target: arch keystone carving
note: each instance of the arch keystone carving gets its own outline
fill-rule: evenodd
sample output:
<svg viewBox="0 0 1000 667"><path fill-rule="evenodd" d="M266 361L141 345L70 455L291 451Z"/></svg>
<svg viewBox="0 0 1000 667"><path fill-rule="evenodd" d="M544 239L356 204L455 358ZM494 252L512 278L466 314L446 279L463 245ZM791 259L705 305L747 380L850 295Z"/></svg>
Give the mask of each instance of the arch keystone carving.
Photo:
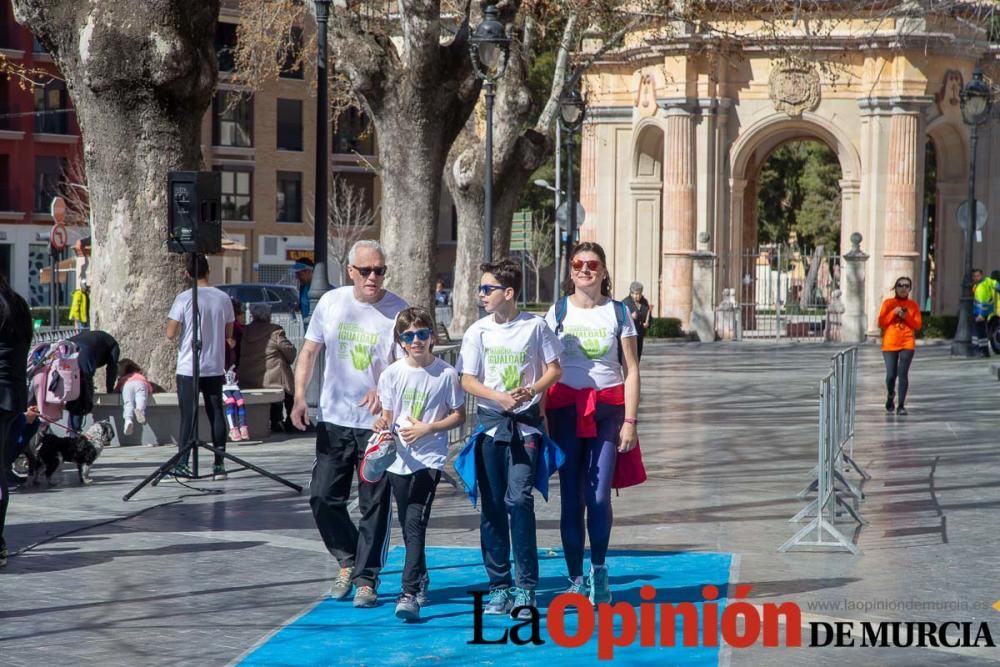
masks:
<svg viewBox="0 0 1000 667"><path fill-rule="evenodd" d="M777 111L786 113L791 116L801 116L803 112L815 110L820 100L820 78L815 69L806 65L790 64L777 67L772 70L769 79L769 95Z"/></svg>

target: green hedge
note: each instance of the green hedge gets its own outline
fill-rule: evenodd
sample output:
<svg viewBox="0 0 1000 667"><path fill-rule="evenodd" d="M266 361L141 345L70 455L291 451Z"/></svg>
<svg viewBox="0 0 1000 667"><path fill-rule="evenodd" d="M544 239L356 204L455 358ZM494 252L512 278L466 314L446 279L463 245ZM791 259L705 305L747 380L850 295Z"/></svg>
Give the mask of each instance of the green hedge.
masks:
<svg viewBox="0 0 1000 667"><path fill-rule="evenodd" d="M683 337L684 333L681 326L681 319L668 317L666 318L653 318L650 326L646 332L647 336L653 338L674 338Z"/></svg>
<svg viewBox="0 0 1000 667"><path fill-rule="evenodd" d="M50 318L51 311L48 306L40 306L30 308L32 320L41 320L41 326L47 327L50 326ZM69 326L71 323L69 319L69 307L57 307L57 313L60 326Z"/></svg>
<svg viewBox="0 0 1000 667"><path fill-rule="evenodd" d="M939 338L950 339L954 337L958 320L957 316L951 315L932 315L926 312L922 314L922 329L916 335L917 338Z"/></svg>

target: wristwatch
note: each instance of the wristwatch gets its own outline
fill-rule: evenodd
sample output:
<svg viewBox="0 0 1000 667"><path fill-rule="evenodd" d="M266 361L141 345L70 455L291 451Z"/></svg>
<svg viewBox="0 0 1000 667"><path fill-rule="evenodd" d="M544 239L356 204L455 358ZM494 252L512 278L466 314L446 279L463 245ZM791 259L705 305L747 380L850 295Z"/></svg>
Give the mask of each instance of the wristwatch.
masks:
<svg viewBox="0 0 1000 667"><path fill-rule="evenodd" d="M538 393L535 389L533 385L528 385L527 389L532 398L536 396Z"/></svg>

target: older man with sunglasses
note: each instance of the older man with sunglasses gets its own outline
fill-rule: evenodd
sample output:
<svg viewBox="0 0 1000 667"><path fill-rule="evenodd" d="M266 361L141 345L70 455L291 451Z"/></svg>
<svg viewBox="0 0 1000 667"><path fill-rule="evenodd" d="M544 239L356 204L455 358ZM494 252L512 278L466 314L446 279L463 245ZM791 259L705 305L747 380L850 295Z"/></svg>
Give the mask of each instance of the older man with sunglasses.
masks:
<svg viewBox="0 0 1000 667"><path fill-rule="evenodd" d="M384 251L377 241L365 240L356 242L349 252L349 276L353 284L329 291L321 298L312 316L298 360L295 376L295 395L291 418L296 428L305 429L307 420L305 395L317 355L325 348L325 369L319 407L315 463L310 488L310 503L318 529L330 554L338 561L340 568L329 595L337 600L347 599L355 585L354 607L376 607L378 575L382 567L389 537L390 492L386 478L375 484L359 484L359 505L362 516L357 527L351 520L347 508L352 483L381 407L376 386L381 374L397 357L393 326L398 313L409 306L405 301L382 287L387 268Z"/></svg>

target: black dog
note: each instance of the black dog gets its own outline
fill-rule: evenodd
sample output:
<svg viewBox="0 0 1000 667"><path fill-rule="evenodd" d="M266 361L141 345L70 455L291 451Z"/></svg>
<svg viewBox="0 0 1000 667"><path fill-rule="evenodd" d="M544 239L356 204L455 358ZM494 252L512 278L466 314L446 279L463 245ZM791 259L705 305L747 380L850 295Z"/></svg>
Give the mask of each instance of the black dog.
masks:
<svg viewBox="0 0 1000 667"><path fill-rule="evenodd" d="M30 447L25 450L29 464L28 476L37 487L40 483L40 474L44 472L48 485L53 487L56 483L52 477L64 460L76 463L81 484L88 485L92 483L89 473L92 465L113 437L113 431L109 422L96 422L81 435L76 436L60 437L46 431L38 436L38 446L34 448Z"/></svg>

